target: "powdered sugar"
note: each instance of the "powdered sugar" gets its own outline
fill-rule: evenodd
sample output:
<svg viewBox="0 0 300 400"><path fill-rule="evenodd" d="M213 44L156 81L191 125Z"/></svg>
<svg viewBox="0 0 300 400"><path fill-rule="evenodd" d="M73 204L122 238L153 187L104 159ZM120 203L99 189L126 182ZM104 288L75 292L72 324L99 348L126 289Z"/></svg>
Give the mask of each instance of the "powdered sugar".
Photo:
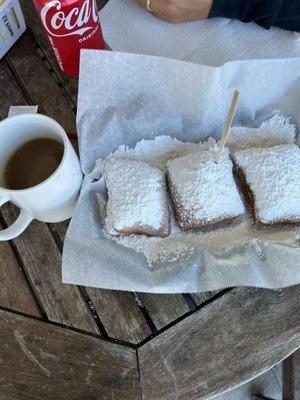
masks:
<svg viewBox="0 0 300 400"><path fill-rule="evenodd" d="M207 233L182 232L178 226L173 215L171 213L170 228L170 235L165 238L151 237L143 235L132 235L124 237L111 235L104 230L103 231L106 237L124 246L143 254L147 260L149 267L153 267L157 264L165 265L168 268L176 268L177 265L186 265L186 259L194 260L197 256L199 249L207 248L216 252L223 248L229 249L241 245L252 238L258 237L262 240L284 242L288 243L289 239L292 243L294 239L294 234L286 231L278 232L274 234L271 232L257 232L253 233L249 227L249 223L244 220L241 224ZM191 152L195 152L208 149L216 144L215 139L210 138L205 142L196 144L194 143L184 143L174 138L167 136L161 136L151 140L143 140L137 143L133 149L126 146L121 146L113 153L107 156L105 160L99 160L98 165L102 171L106 161L113 159L124 159L137 160L147 162L151 165L159 168L164 169L168 161L178 157L182 157ZM272 124L275 132L277 129L282 132L281 138L290 137L290 132L296 130L288 124L282 126L282 119L278 117L274 117ZM106 213L106 200L100 195L99 200L102 219L104 221ZM258 133L256 130L251 130L259 140L261 136L266 144L268 136L262 126ZM236 137L235 147L242 148L246 141L245 135L240 135L240 143ZM276 120L280 124L276 127ZM248 128L234 128L242 130ZM277 134L272 134L273 139Z"/></svg>
<svg viewBox="0 0 300 400"><path fill-rule="evenodd" d="M255 196L255 206L258 219L263 223L274 223L286 220L300 220L300 151L298 146L294 145L280 145L270 148L254 148L240 151L234 154L235 159L239 167L243 169L247 182Z"/></svg>
<svg viewBox="0 0 300 400"><path fill-rule="evenodd" d="M114 236L124 232L147 233L151 235L163 236L169 233L169 214L167 201L165 172L144 162L134 160L111 158L105 162L104 175L108 192L107 213L105 224L107 231Z"/></svg>
<svg viewBox="0 0 300 400"><path fill-rule="evenodd" d="M159 136L151 140L142 140L135 145L134 149L124 145L120 146L114 153L110 154L106 157L105 162L108 160L118 158L144 161L155 167L164 169L168 160L185 155L192 151L196 151L202 149L207 149L216 143L216 140L210 137L207 141L199 143L184 143L176 139L169 136ZM100 159L97 165L101 167L104 163Z"/></svg>
<svg viewBox="0 0 300 400"><path fill-rule="evenodd" d="M186 229L194 228L200 225L213 223L227 219L234 218L244 213L244 206L234 181L232 170L232 163L229 157L229 150L225 148L218 164L214 162L217 146L214 146L207 150L190 153L183 157L177 158L167 163L168 176L171 183L171 190L173 199L179 214L179 223Z"/></svg>
<svg viewBox="0 0 300 400"><path fill-rule="evenodd" d="M116 236L116 231L112 228L112 222L107 221L106 230L104 226L104 234L109 238L114 240L118 243L123 245L145 255L150 266L156 263L171 262L178 261L192 255L195 249L193 244L186 238L186 234L179 229L171 210L170 227L170 234L167 238L155 237L151 237L143 235ZM151 165L157 168L165 169L167 162L171 159L185 155L192 151L205 150L216 144L215 139L209 138L206 142L198 143L184 143L174 138L167 136L159 136L152 140L141 140L133 149L126 146L121 146L113 153L107 156L105 160L99 160L98 165L106 176L110 163L120 161L137 160L141 162L147 162ZM107 205L104 197L98 196L102 220L105 220L105 215L111 214L111 210L107 210ZM122 179L125 190L129 191L127 183L128 179Z"/></svg>
<svg viewBox="0 0 300 400"><path fill-rule="evenodd" d="M236 127L231 128L230 134L227 143L228 146L235 150L243 149L251 147L268 147L283 144L291 144L295 143L295 139L296 129L295 125L290 122L290 119L278 114L277 114L265 122L258 128Z"/></svg>

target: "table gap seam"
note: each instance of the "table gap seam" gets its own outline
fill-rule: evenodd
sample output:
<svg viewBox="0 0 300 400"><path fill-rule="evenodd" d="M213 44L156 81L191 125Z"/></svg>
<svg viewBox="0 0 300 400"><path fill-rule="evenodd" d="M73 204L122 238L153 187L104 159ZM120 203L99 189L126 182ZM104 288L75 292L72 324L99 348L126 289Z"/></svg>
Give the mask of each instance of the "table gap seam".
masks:
<svg viewBox="0 0 300 400"><path fill-rule="evenodd" d="M143 302L139 296L137 292L132 292L134 299L135 302L139 308L143 316L146 321L147 325L151 332L150 337L157 334L158 330L155 324L145 306ZM148 338L144 339L145 340Z"/></svg>
<svg viewBox="0 0 300 400"><path fill-rule="evenodd" d="M210 303L211 303L224 295L229 292L233 290L233 288L228 288L230 289L225 289L201 304L197 306L195 310L191 311L189 311L178 318L157 331L155 334L153 334L142 341L137 345L138 349L143 346L150 341L168 330L176 325L183 320L199 311L203 308Z"/></svg>
<svg viewBox="0 0 300 400"><path fill-rule="evenodd" d="M138 377L140 393L140 399L143 400L143 392L142 388L141 375L139 359L138 349L136 349L136 353L137 367Z"/></svg>
<svg viewBox="0 0 300 400"><path fill-rule="evenodd" d="M102 337L108 339L109 337L105 328L97 312L96 311L92 301L89 296L85 288L78 285L74 285L77 289L82 300L86 307L87 312L90 314L98 330ZM52 228L51 224L47 224L50 234L60 254L61 255L62 255L63 245L63 243L57 231L56 231Z"/></svg>
<svg viewBox="0 0 300 400"><path fill-rule="evenodd" d="M197 307L196 303L195 302L191 296L190 294L182 294L183 299L184 301L187 305L190 311L196 311Z"/></svg>

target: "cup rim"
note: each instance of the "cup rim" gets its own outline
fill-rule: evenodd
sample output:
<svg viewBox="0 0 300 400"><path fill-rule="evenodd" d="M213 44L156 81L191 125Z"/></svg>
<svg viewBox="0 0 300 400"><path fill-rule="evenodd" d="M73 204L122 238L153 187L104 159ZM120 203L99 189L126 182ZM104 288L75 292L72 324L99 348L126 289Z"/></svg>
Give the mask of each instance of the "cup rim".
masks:
<svg viewBox="0 0 300 400"><path fill-rule="evenodd" d="M65 131L63 127L56 121L54 119L43 114L35 113L37 114L27 113L22 114L6 118L0 122L0 130L3 125L12 121L26 117L35 118L46 120L56 128L57 128L57 131L60 131L62 139L63 139L64 151L63 156L60 163L54 172L46 179L38 184L28 188L24 189L10 189L3 187L0 184L0 189L2 193L7 193L7 194L11 193L15 194L24 193L37 189L41 188L45 185L51 180L59 173L66 158L67 149L68 143L69 145L69 140ZM1 135L0 140L1 142Z"/></svg>

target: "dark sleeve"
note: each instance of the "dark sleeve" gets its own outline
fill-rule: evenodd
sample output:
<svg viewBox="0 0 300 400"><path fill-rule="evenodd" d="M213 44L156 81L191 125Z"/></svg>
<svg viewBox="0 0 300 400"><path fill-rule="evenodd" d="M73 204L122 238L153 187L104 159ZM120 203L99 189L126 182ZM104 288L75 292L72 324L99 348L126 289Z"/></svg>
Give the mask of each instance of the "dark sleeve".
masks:
<svg viewBox="0 0 300 400"><path fill-rule="evenodd" d="M273 26L276 26L285 29L297 31L300 31L300 0L214 0L209 17L220 17L235 18L245 22L255 22L268 29Z"/></svg>

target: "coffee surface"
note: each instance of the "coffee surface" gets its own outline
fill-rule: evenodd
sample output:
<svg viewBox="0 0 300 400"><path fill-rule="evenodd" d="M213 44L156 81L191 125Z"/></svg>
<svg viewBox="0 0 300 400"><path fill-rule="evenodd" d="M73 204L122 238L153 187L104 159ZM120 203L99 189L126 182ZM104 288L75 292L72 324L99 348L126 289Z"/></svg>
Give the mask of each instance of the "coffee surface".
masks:
<svg viewBox="0 0 300 400"><path fill-rule="evenodd" d="M18 190L30 188L44 181L53 174L60 164L63 157L64 147L61 143L55 140L47 138L39 138L28 141L20 147L12 154L7 163L5 169L4 182L6 189Z"/></svg>

